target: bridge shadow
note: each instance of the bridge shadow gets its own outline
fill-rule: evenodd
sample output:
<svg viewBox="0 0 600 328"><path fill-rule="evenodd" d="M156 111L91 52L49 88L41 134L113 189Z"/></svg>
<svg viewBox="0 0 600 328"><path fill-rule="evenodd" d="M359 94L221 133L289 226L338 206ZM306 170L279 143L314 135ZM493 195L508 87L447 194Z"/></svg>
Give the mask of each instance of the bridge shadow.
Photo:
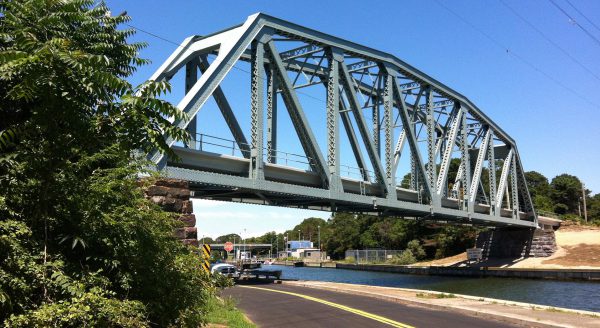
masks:
<svg viewBox="0 0 600 328"><path fill-rule="evenodd" d="M281 280L275 279L260 279L252 278L250 279L241 279L236 281L235 284L238 285L266 285L277 284L281 284Z"/></svg>
<svg viewBox="0 0 600 328"><path fill-rule="evenodd" d="M498 267L503 268L511 266L522 261L526 259L522 257L520 258L492 258L484 260L478 262L468 261L466 260L452 264L447 267L469 267L473 268L488 267Z"/></svg>

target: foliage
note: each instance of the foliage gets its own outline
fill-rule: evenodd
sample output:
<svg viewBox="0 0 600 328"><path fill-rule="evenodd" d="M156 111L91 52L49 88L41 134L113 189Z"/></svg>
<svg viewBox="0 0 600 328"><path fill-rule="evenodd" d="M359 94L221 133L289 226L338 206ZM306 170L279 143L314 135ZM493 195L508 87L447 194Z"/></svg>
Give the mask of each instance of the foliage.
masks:
<svg viewBox="0 0 600 328"><path fill-rule="evenodd" d="M552 189L551 192L551 197L556 205L557 206L560 204L565 205L559 207L566 212L558 214L564 214L568 212L572 213L577 211L579 201L581 194L581 182L577 177L567 174L562 174L552 179L551 184Z"/></svg>
<svg viewBox="0 0 600 328"><path fill-rule="evenodd" d="M135 88L125 80L145 61L137 56L144 44L127 42L134 30L121 30L117 27L130 19L127 15L112 16L104 4L89 0L21 0L0 3L0 132L11 131L11 137L0 152L0 322L14 327L45 326L198 326L205 322L205 305L223 281L202 272L197 255L174 238L175 221L172 216L146 200L137 177L146 165L133 156L136 152L169 151L164 135L177 140L187 139L187 132L170 123L168 119L185 120L185 115L172 105L157 98L171 89L166 82L147 82Z"/></svg>
<svg viewBox="0 0 600 328"><path fill-rule="evenodd" d="M231 242L237 244L241 243L242 239L238 234L228 234L226 235L220 236L215 239L215 242L218 243L222 243Z"/></svg>
<svg viewBox="0 0 600 328"><path fill-rule="evenodd" d="M405 249L405 250L401 252L402 253L395 255L391 260L387 261L392 264L403 265L409 265L414 263L417 262L417 259L413 253L410 249Z"/></svg>
<svg viewBox="0 0 600 328"><path fill-rule="evenodd" d="M551 212L560 215L562 219L581 221L583 215L582 186L580 179L575 176L567 174L562 174L554 177L549 184L546 177L536 171L525 172L528 188L533 198L535 208L539 211ZM586 203L588 214L588 222L600 221L600 194L591 196L589 190L585 190Z"/></svg>
<svg viewBox="0 0 600 328"><path fill-rule="evenodd" d="M458 254L465 251L465 249L473 247L478 231L476 228L466 226L446 225L442 227L442 231L436 235L437 248L435 254L435 258L437 259Z"/></svg>
<svg viewBox="0 0 600 328"><path fill-rule="evenodd" d="M214 297L207 302L207 321L208 323L216 326L221 325L232 328L251 328L256 327L253 323L249 322L242 312L236 309L236 305L234 300L230 298L226 298L222 299Z"/></svg>
<svg viewBox="0 0 600 328"><path fill-rule="evenodd" d="M114 293L109 293L95 286L89 291L65 300L62 300L56 303L48 303L44 304L37 309L28 314L24 314L11 317L7 322L7 327L82 327L86 326L95 327L106 327L110 326L127 327L147 327L147 322L145 316L145 309L142 303L138 301L121 301L114 299Z"/></svg>
<svg viewBox="0 0 600 328"><path fill-rule="evenodd" d="M421 260L425 258L427 256L426 255L425 251L421 245L420 241L415 239L415 240L410 241L407 245L407 249L411 251L411 252L417 260Z"/></svg>

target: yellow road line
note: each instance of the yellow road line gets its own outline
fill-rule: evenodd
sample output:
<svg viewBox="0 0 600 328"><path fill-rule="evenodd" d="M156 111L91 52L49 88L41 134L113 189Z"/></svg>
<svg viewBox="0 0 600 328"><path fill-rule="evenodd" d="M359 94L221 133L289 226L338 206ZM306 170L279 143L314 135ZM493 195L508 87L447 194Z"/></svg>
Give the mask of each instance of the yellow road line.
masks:
<svg viewBox="0 0 600 328"><path fill-rule="evenodd" d="M310 296L292 292L285 291L266 288L256 287L252 286L238 285L239 287L273 292L285 294L294 296L320 303L333 307L368 318L394 327L407 328L415 328L409 325L380 316L357 309Z"/></svg>

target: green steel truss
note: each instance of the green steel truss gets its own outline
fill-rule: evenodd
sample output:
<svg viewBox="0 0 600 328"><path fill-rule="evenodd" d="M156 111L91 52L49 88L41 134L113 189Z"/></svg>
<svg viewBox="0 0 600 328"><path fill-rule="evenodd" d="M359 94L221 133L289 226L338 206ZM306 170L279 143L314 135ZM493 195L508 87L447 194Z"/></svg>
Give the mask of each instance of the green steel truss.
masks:
<svg viewBox="0 0 600 328"><path fill-rule="evenodd" d="M182 69L186 70L185 95L177 106L192 119L173 123L200 137L183 146L167 140L180 158L175 161L156 151L148 156L168 176L190 181L196 197L223 200L335 211L342 210L490 225L536 227L537 219L526 183L515 141L466 97L392 55L260 13L251 16L241 25L203 37L188 37L150 78L157 81L169 80ZM196 116L209 98L213 96L233 137L231 155L203 151L203 137L196 129ZM286 109L302 147L307 168L303 170L289 166L279 156L277 119L278 107ZM242 109L233 109L219 84L240 61L250 65L248 84L238 86L250 90L250 105ZM312 106L309 110L321 112L327 133L316 136L298 94L305 88L321 88L325 96L319 108ZM358 177L349 178L344 172L340 157L340 125L344 130L357 166ZM400 186L397 169L402 158L410 159L410 183ZM236 110L250 110L250 131L243 131L236 117ZM450 180L450 169L453 160L460 163Z"/></svg>

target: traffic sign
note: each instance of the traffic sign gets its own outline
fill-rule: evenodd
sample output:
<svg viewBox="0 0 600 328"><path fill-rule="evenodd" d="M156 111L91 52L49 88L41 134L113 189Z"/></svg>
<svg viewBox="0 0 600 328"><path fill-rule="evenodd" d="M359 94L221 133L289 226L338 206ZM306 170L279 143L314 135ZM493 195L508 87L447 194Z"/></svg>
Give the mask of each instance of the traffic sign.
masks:
<svg viewBox="0 0 600 328"><path fill-rule="evenodd" d="M234 244L230 242L226 242L224 245L224 247L225 251L230 252L232 251L234 247L233 245Z"/></svg>
<svg viewBox="0 0 600 328"><path fill-rule="evenodd" d="M203 244L202 247L203 254L202 265L203 269L208 273L210 273L210 265L209 261L211 253L211 248L209 244Z"/></svg>

